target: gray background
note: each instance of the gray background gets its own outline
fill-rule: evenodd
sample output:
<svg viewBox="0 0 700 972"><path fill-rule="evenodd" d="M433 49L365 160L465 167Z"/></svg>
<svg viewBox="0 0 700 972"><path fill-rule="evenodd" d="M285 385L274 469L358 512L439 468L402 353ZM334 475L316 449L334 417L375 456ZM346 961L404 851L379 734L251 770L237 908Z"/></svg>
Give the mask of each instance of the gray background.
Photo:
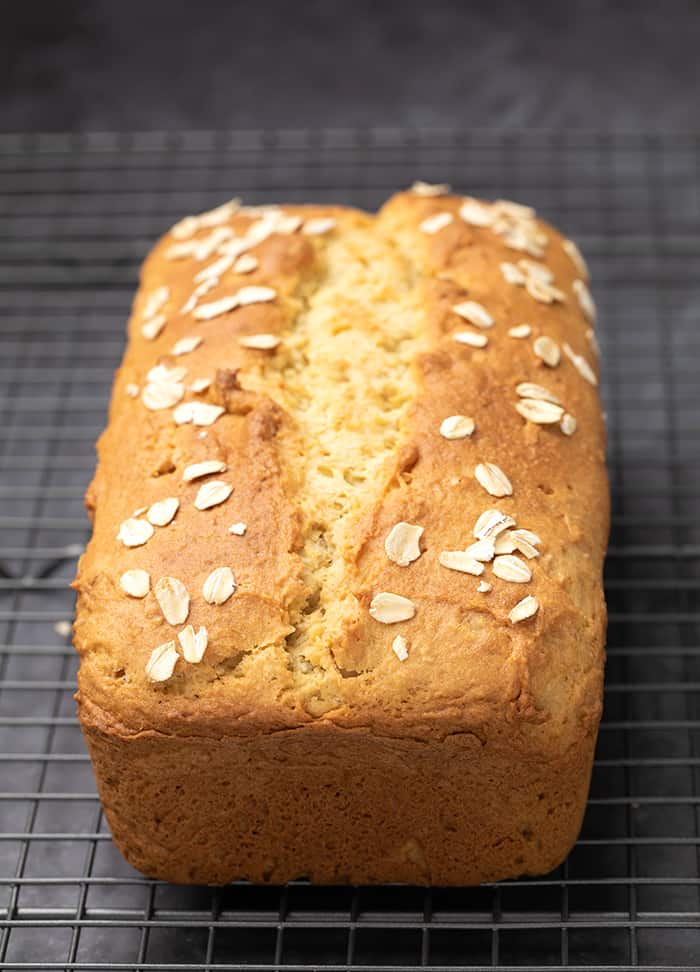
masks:
<svg viewBox="0 0 700 972"><path fill-rule="evenodd" d="M584 128L675 130L697 128L700 87L700 5L692 0L621 2L562 0L535 2L412 2L247 0L243 2L155 0L58 0L52 4L4 3L0 46L0 131L184 128L339 127L371 125Z"/></svg>

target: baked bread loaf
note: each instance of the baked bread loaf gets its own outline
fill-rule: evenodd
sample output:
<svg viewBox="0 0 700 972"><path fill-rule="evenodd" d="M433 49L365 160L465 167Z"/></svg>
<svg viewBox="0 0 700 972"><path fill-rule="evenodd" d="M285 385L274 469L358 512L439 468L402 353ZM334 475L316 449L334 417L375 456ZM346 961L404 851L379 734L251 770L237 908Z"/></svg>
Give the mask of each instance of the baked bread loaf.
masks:
<svg viewBox="0 0 700 972"><path fill-rule="evenodd" d="M390 199L376 216L342 207L242 207L236 201L176 224L146 260L87 505L94 518L94 534L78 568L75 640L80 656L78 711L113 838L130 864L149 875L176 882L274 882L468 884L551 870L576 839L584 809L601 706L605 612L600 576L609 523L603 424L597 389L597 355L585 265L576 247L523 206L448 195L447 187L420 184Z"/></svg>

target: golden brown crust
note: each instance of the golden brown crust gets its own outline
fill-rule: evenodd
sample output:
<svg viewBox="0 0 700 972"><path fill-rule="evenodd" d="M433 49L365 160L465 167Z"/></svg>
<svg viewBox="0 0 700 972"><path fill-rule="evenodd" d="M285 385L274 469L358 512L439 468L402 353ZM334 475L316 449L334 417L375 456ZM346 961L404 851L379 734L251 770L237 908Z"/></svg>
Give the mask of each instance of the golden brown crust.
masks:
<svg viewBox="0 0 700 972"><path fill-rule="evenodd" d="M275 231L248 248L258 267L241 274L224 268L218 285L198 298L197 308L248 287L274 288L274 299L242 306L205 321L183 311L202 269L221 259L221 248L277 217L232 208L184 239L164 236L146 262L129 327L130 343L116 378L108 428L99 441L99 468L89 492L95 532L79 569L76 644L81 654L79 709L111 825L128 858L147 872L177 880L280 880L308 873L316 880L409 880L458 884L549 868L574 840L583 807L601 703L605 614L600 575L608 525L603 423L596 388L562 349L566 345L595 369L591 331L578 294L582 272L558 232L525 214L496 207L489 227L461 218L462 198L408 193L393 196L376 217L337 207L283 207ZM272 789L283 762L286 792L310 801L336 839L345 826L347 851L305 846L297 857L274 847L276 834L300 847L303 824L291 816L239 856L217 854L222 794L232 776L246 780L234 800L264 800L282 813ZM442 567L440 553L468 547L479 514L497 507L542 539L528 584L513 583L495 576L490 562L479 577ZM197 665L178 658L172 678L154 684L145 674L150 652L182 631L166 622L152 589L159 577L178 577L191 596L187 623L208 628L208 647ZM327 500L318 499L307 458L325 434L331 465L351 439L383 442L385 449L353 460L368 475L350 488L332 540ZM409 759L422 769L396 807L410 849L381 855L367 828L382 840L378 818L359 826L360 805L322 797L344 779L373 807L392 772L400 778ZM148 371L158 364L186 367L184 399L224 407L211 426L175 425L173 407L150 412L142 399ZM187 854L185 830L161 844L153 810L164 794L190 800L208 776L211 799L197 812L208 836ZM543 384L577 420L574 434L526 420L516 409L520 382ZM140 546L128 548L116 539L121 526L134 512L168 496L180 500L175 518ZM535 284L508 283L500 264L523 260L548 267L562 299L543 304ZM420 557L405 567L390 561L383 547L388 533L400 520L423 527ZM357 400L358 432L347 409L339 434L305 409L330 391ZM417 606L414 618L389 626L374 619L368 607L381 590L403 595ZM218 565L233 568L237 590L222 606L205 602L201 585ZM512 496L491 497L473 474L478 463L496 463L511 481ZM149 297L166 286L165 325L153 341L141 333ZM203 512L193 505L200 486L214 478L234 486L229 499ZM136 568L148 571L152 588L143 600L126 596L118 584L122 572ZM449 441L439 433L442 421L453 414L474 417L474 435ZM495 323L484 331L453 312L465 300L483 304ZM223 474L183 483L186 466L213 458L227 465ZM508 613L527 594L540 604L535 617L513 624ZM558 366L545 365L533 346L544 335L562 351ZM240 336L274 335L281 343L269 352L240 346ZM479 793L510 808L499 823L478 809ZM358 374L346 368L355 342L371 349ZM204 250L214 247L205 259L171 257L194 241ZM204 339L193 351L173 357L175 343L192 335ZM453 823L435 826L431 787ZM453 339L462 330L487 337L479 349ZM304 235L310 221L329 218L336 224L318 235ZM407 639L408 658L401 663L391 648L397 634ZM446 212L442 229L426 233L425 220ZM321 739L328 774L311 759ZM528 338L512 337L509 329L528 323ZM247 524L243 537L227 532L236 520ZM400 833L395 820L384 835L389 845ZM204 391L188 390L195 378L211 381ZM408 801L427 818L422 828Z"/></svg>
<svg viewBox="0 0 700 972"><path fill-rule="evenodd" d="M364 884L398 882L439 886L477 884L522 874L544 874L558 865L577 837L586 803L595 734L583 737L575 750L547 763L532 757L514 761L509 748L508 725L488 741L468 732L456 731L432 746L419 739L378 735L366 730L344 730L318 719L302 732L286 731L235 738L168 737L148 730L130 737L84 702L80 710L86 739L98 779L100 794L115 842L131 865L149 875L173 882L223 884L237 878L273 884L304 877L320 884Z"/></svg>

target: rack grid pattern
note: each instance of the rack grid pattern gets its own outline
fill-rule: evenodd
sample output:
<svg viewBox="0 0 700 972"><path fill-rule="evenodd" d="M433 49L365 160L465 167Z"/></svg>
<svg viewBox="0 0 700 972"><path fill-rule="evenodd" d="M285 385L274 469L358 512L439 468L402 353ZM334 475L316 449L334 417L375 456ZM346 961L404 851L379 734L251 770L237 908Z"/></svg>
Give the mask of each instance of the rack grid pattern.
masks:
<svg viewBox="0 0 700 972"><path fill-rule="evenodd" d="M565 968L569 969L700 968L700 341L700 136L370 131L0 136L0 780L0 969L208 969L287 970ZM81 500L94 463L93 442L103 423L112 374L122 351L126 317L141 260L153 238L185 212L205 209L237 193L248 202L327 200L376 207L392 190L417 178L451 182L458 191L527 201L577 239L590 260L600 313L613 497L613 527L606 579L610 614L606 707L583 834L566 863L554 874L473 889L314 888L300 881L283 887L180 888L144 879L120 860L104 823L74 713L75 662L67 629L74 602L67 586L88 531Z"/></svg>

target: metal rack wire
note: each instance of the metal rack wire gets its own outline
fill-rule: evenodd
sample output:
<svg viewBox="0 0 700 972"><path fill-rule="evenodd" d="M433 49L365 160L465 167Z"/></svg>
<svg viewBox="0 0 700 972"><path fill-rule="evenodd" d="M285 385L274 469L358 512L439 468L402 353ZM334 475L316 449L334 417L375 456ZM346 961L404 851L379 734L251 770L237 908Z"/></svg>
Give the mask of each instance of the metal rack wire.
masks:
<svg viewBox="0 0 700 972"><path fill-rule="evenodd" d="M378 968L700 968L700 390L700 137L418 132L384 130L0 137L0 860L0 969L331 969ZM88 532L81 497L93 465L93 442L101 425L139 262L153 238L181 214L241 193L247 201L331 200L371 207L416 177L450 182L460 190L527 201L579 240L590 261L600 309L614 514L607 578L610 624L605 716L583 835L566 863L550 876L473 889L265 887L179 888L141 878L121 860L104 825L73 709L75 663L65 627L74 606L67 585Z"/></svg>

